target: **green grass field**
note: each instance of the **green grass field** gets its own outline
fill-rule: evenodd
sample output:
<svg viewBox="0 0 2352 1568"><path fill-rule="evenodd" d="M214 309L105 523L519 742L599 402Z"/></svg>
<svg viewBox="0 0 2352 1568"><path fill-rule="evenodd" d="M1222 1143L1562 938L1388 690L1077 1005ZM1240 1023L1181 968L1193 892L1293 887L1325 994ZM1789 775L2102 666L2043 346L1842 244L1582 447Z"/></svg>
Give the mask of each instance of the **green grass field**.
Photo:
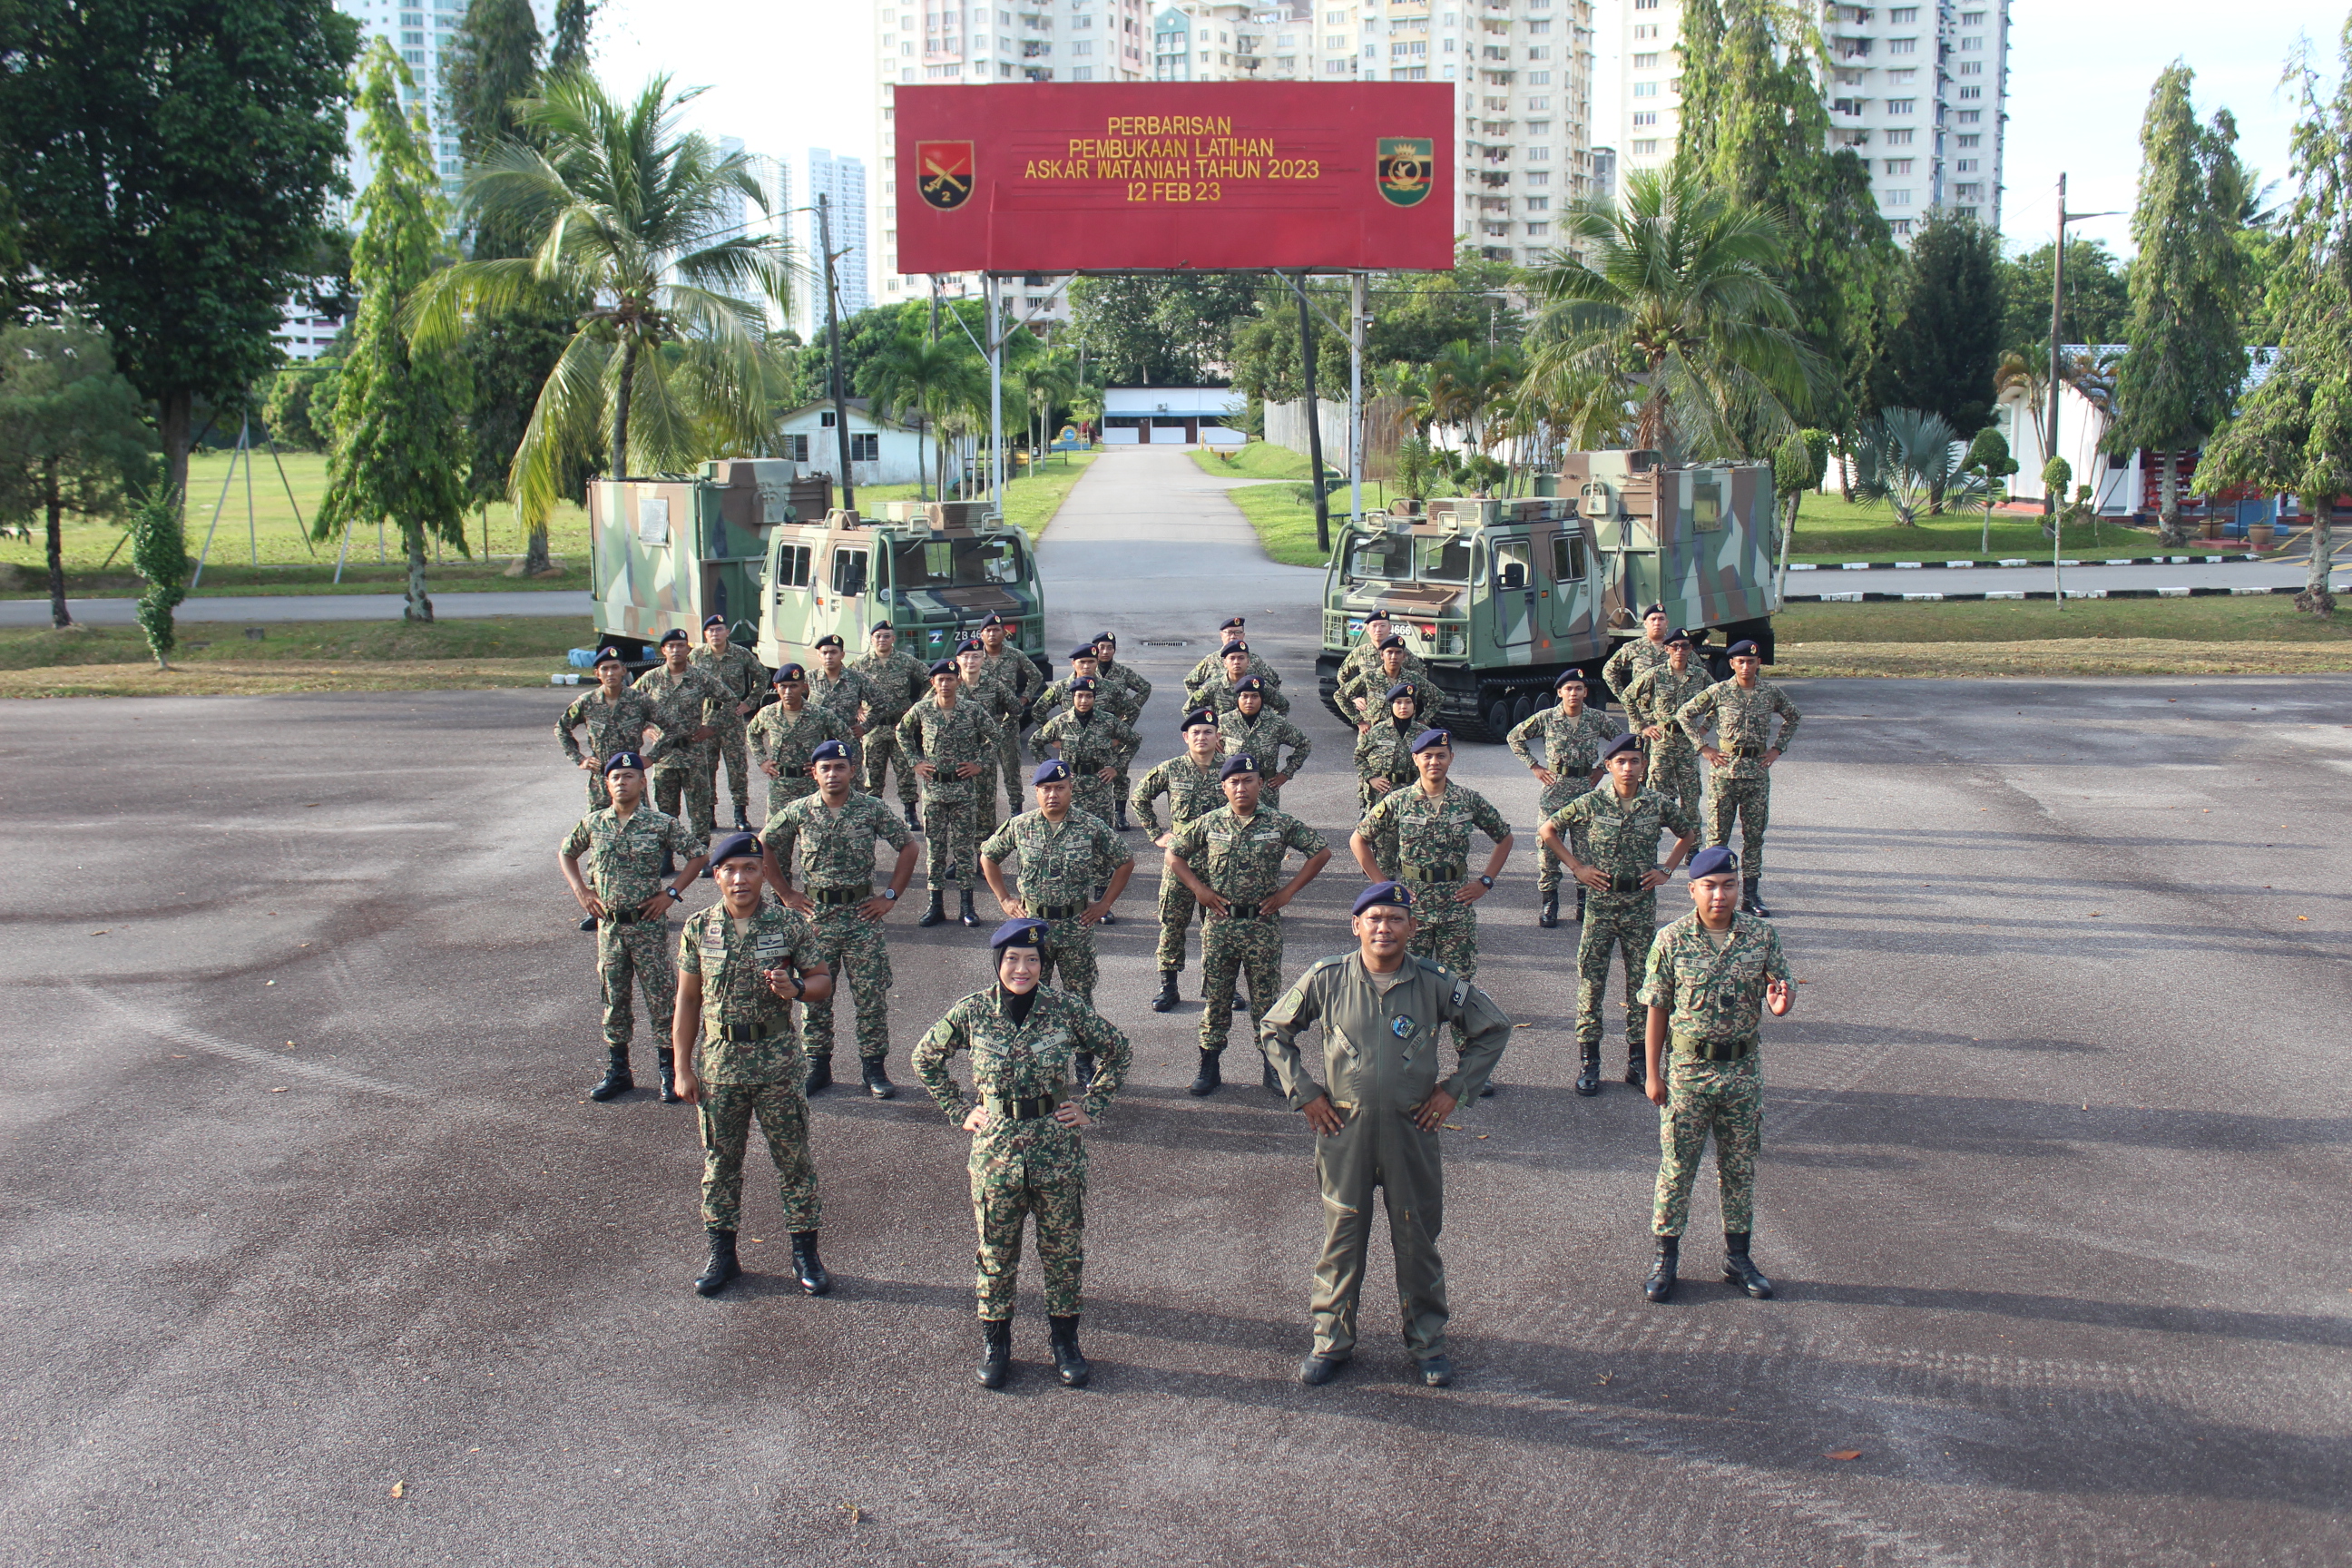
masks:
<svg viewBox="0 0 2352 1568"><path fill-rule="evenodd" d="M239 626L202 624L182 626L173 662L189 665L306 662L325 665L528 658L562 664L567 650L588 644L594 635L588 616L573 617L507 617L441 621L425 626L394 622L269 623L257 641ZM68 629L0 629L0 670L15 671L89 665L152 664L143 636L136 627L106 626Z"/></svg>
<svg viewBox="0 0 2352 1568"><path fill-rule="evenodd" d="M1218 477L1303 481L1308 478L1309 467L1307 457L1261 440L1252 440L1228 457L1209 449L1195 449L1189 455L1202 471ZM1331 466L1327 453L1327 469Z"/></svg>
<svg viewBox="0 0 2352 1568"><path fill-rule="evenodd" d="M1017 470L1005 485L1004 507L1006 521L1023 529L1033 542L1040 535L1097 454L1087 452L1051 455L1034 473ZM856 493L861 514L879 517L884 501L918 499L918 485L861 486Z"/></svg>
<svg viewBox="0 0 2352 1568"><path fill-rule="evenodd" d="M2055 601L2027 601L1798 605L1786 606L1773 620L1779 650L1811 643L1952 643L2099 638L2352 645L2352 610L2343 609L2326 619L2294 611L2291 595L2070 601L2062 607Z"/></svg>

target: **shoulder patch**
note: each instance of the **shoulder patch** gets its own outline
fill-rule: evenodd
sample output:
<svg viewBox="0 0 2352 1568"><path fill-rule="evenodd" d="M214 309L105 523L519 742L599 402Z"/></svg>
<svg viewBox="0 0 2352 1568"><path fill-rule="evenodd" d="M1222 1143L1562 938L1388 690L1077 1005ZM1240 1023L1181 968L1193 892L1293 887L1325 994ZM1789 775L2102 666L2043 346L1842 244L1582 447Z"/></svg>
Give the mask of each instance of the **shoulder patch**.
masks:
<svg viewBox="0 0 2352 1568"><path fill-rule="evenodd" d="M1342 953L1327 957L1314 963L1310 967L1308 973L1313 973L1344 964L1349 957L1353 955Z"/></svg>

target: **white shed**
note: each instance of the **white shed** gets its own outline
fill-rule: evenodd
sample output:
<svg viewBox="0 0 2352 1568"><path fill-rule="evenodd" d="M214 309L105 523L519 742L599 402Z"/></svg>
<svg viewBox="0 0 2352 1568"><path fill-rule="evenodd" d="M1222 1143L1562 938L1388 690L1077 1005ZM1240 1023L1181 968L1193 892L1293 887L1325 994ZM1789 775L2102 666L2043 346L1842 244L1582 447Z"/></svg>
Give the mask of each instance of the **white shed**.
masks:
<svg viewBox="0 0 2352 1568"><path fill-rule="evenodd" d="M1143 387L1107 389L1104 394L1103 438L1105 445L1239 445L1239 430L1235 427L1247 410L1246 395L1230 388Z"/></svg>
<svg viewBox="0 0 2352 1568"><path fill-rule="evenodd" d="M861 487L917 482L929 468L934 458L933 444L927 434L875 415L863 398L848 400L851 484ZM805 470L839 480L839 449L835 406L829 400L796 408L780 421L772 455L805 465ZM968 443L950 437L948 472L951 479L961 471Z"/></svg>

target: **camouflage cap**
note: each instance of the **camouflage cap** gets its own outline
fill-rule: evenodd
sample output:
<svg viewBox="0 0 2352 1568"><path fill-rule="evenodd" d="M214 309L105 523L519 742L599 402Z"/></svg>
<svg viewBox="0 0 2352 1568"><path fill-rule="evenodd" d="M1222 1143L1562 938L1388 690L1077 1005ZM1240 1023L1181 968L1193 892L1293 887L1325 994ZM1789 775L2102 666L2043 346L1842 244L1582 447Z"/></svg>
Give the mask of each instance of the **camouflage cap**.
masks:
<svg viewBox="0 0 2352 1568"><path fill-rule="evenodd" d="M1221 781L1244 773L1255 773L1259 771L1257 760L1251 753L1242 752L1226 757L1219 769L1219 777Z"/></svg>
<svg viewBox="0 0 2352 1568"><path fill-rule="evenodd" d="M1244 677L1234 684L1234 689L1236 696L1244 693L1263 693L1265 689L1265 683L1262 678L1255 675Z"/></svg>
<svg viewBox="0 0 2352 1568"><path fill-rule="evenodd" d="M1000 952L1008 949L1041 949L1045 944L1045 935L1050 928L1048 921L1035 919L1013 919L1002 923L991 936L990 946Z"/></svg>
<svg viewBox="0 0 2352 1568"><path fill-rule="evenodd" d="M839 740L829 739L820 742L811 752L811 763L841 762L846 763L854 760L848 747Z"/></svg>
<svg viewBox="0 0 2352 1568"><path fill-rule="evenodd" d="M1633 731L1623 731L1612 736L1599 748L1598 758L1603 762L1621 753L1629 752L1640 753L1641 737Z"/></svg>
<svg viewBox="0 0 2352 1568"><path fill-rule="evenodd" d="M1414 755L1428 750L1439 748L1452 748L1451 733L1449 730L1433 728L1423 731L1415 738L1411 749Z"/></svg>
<svg viewBox="0 0 2352 1568"><path fill-rule="evenodd" d="M713 868L730 860L743 858L760 858L762 853L761 841L755 835L749 833L733 833L720 839L710 853L709 864Z"/></svg>
<svg viewBox="0 0 2352 1568"><path fill-rule="evenodd" d="M657 646L665 646L672 642L687 642L690 640L683 628L674 627L665 633L658 640Z"/></svg>
<svg viewBox="0 0 2352 1568"><path fill-rule="evenodd" d="M1572 684L1583 684L1585 680L1584 673L1581 668L1573 667L1562 670L1555 679L1553 685L1555 691Z"/></svg>
<svg viewBox="0 0 2352 1568"><path fill-rule="evenodd" d="M1742 639L1732 644L1727 650L1727 657L1734 658L1745 657L1760 657L1760 651L1757 643L1748 639Z"/></svg>
<svg viewBox="0 0 2352 1568"><path fill-rule="evenodd" d="M715 627L724 629L727 625L725 617L718 614L711 614L702 623L702 628L705 632Z"/></svg>
<svg viewBox="0 0 2352 1568"><path fill-rule="evenodd" d="M1374 906L1387 905L1410 910L1412 900L1410 890L1401 882L1387 880L1374 883L1359 895L1351 906L1351 914L1360 916Z"/></svg>
<svg viewBox="0 0 2352 1568"><path fill-rule="evenodd" d="M844 639L837 634L828 633L817 638L812 646L820 649L827 647L846 647Z"/></svg>
<svg viewBox="0 0 2352 1568"><path fill-rule="evenodd" d="M797 663L787 663L778 668L772 676L772 685L781 685L807 679L804 667Z"/></svg>
<svg viewBox="0 0 2352 1568"><path fill-rule="evenodd" d="M644 771L646 765L642 755L638 752L625 750L614 753L605 763L602 771L606 773L625 769Z"/></svg>
<svg viewBox="0 0 2352 1568"><path fill-rule="evenodd" d="M1402 681L1394 684L1388 689L1384 700L1392 703L1398 700L1415 698L1418 694L1415 688L1411 681Z"/></svg>
<svg viewBox="0 0 2352 1568"><path fill-rule="evenodd" d="M1687 864L1687 875L1692 881L1717 875L1738 875L1739 871L1738 855L1727 847L1715 847L1702 849L1693 856Z"/></svg>
<svg viewBox="0 0 2352 1568"><path fill-rule="evenodd" d="M1202 708L1187 711L1180 720L1180 731L1200 726L1217 727L1218 716L1213 708Z"/></svg>
<svg viewBox="0 0 2352 1568"><path fill-rule="evenodd" d="M1067 763L1057 758L1042 763L1034 770L1032 778L1033 785L1071 781L1073 774Z"/></svg>

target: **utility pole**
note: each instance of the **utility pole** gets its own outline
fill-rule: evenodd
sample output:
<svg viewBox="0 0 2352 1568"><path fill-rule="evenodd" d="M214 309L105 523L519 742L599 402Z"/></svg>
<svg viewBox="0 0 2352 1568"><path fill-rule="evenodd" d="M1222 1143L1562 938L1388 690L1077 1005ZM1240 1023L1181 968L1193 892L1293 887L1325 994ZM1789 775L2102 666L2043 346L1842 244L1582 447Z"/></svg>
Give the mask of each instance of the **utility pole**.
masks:
<svg viewBox="0 0 2352 1568"><path fill-rule="evenodd" d="M835 258L830 241L829 195L820 193L817 203L820 247L824 254L824 277L828 342L829 377L835 411L843 509L855 510L855 492L851 471L851 440L839 334L834 270Z"/></svg>
<svg viewBox="0 0 2352 1568"><path fill-rule="evenodd" d="M2063 302L2064 246L2067 219L2066 204L2067 175L2062 172L2057 182L2057 226L2053 257L2053 287L2048 360L2047 432L2042 456L2044 468L2058 450L2060 405L2060 340ZM2044 517L2055 516L2057 501L2044 483Z"/></svg>
<svg viewBox="0 0 2352 1568"><path fill-rule="evenodd" d="M1003 450L1002 419L1003 351L1005 339L1001 309L1003 279L997 274L983 274L983 290L987 319L986 342L991 381L991 418L990 489L992 511L1001 519L1003 512Z"/></svg>
<svg viewBox="0 0 2352 1568"><path fill-rule="evenodd" d="M1349 333L1351 354L1349 426L1351 521L1360 524L1363 516L1362 480L1366 444L1361 378L1367 311L1365 275L1360 271L1351 277Z"/></svg>
<svg viewBox="0 0 2352 1568"><path fill-rule="evenodd" d="M1317 347L1308 301L1304 288L1306 274L1301 270L1294 286L1297 293L1304 385L1304 407L1307 423L1311 477L1318 549L1328 561L1331 549L1319 424L1319 406L1316 380Z"/></svg>

